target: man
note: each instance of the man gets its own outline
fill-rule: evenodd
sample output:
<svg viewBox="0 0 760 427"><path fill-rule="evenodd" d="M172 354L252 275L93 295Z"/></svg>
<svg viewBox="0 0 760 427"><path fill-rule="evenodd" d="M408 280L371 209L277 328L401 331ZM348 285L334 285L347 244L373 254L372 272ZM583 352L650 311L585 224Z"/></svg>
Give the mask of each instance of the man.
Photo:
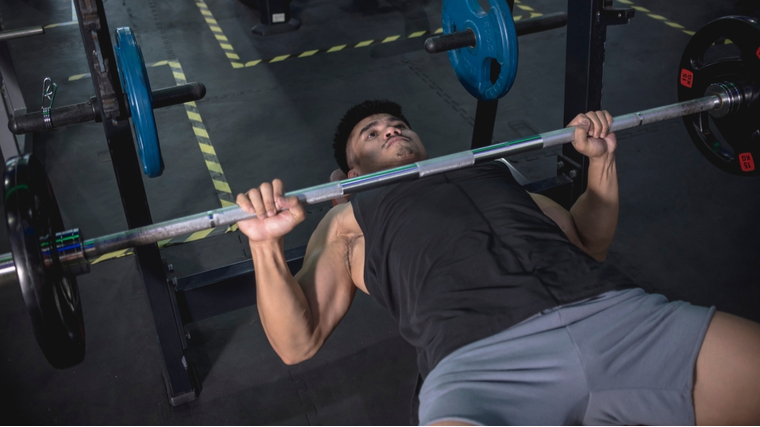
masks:
<svg viewBox="0 0 760 427"><path fill-rule="evenodd" d="M258 308L268 340L285 363L294 364L313 357L349 309L357 288L370 295L396 318L402 336L417 348L420 371L425 380L420 395L420 423L429 424L759 424L760 415L760 325L728 314L645 293L613 267L603 263L615 231L618 214L618 190L615 157L616 138L609 130L612 118L606 111L578 115L569 125L577 127L573 144L579 152L589 157L588 188L569 212L548 198L528 193L518 185L505 165L494 162L397 184L354 195L350 202L333 207L319 224L309 241L301 271L293 278L284 259L283 237L304 219L304 210L295 197L283 198L283 184L278 179L238 196L238 206L259 218L238 223L248 238L255 267ZM428 153L397 105L386 101L368 101L349 109L337 129L335 141L336 160L350 178L426 159Z"/></svg>

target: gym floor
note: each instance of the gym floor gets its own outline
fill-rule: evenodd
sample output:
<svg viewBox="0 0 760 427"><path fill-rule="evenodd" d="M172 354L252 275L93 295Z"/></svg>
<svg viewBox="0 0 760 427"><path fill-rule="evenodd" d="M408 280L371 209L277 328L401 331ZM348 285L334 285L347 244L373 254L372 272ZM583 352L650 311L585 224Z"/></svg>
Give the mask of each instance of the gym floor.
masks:
<svg viewBox="0 0 760 427"><path fill-rule="evenodd" d="M240 192L279 176L290 190L326 182L335 167L331 147L332 131L346 108L365 99L388 98L400 103L433 157L469 148L477 101L458 83L445 54L430 55L421 48L425 38L440 27L441 1L422 0L293 0L291 14L303 23L298 31L265 37L251 34L260 17L244 0L113 0L104 2L110 29L130 25L141 45L153 90L193 80L205 84L208 94L191 108L179 105L155 111L166 171L160 178L143 178L155 222L217 208ZM188 359L196 368L203 389L196 400L173 408L169 403L162 375L162 358L149 305L133 255L93 265L90 274L78 277L87 331L87 356L82 364L66 370L51 369L38 348L18 286L0 287L0 381L5 397L0 404L6 424L130 425L159 424L408 424L416 377L415 352L399 336L388 314L360 292L347 316L314 359L291 367L281 363L264 336L255 306L188 325ZM715 168L698 152L679 119L619 133L620 222L609 260L648 290L760 321L760 228L756 226L760 204L760 179L732 176ZM625 0L613 5L638 9L632 23L608 28L603 107L617 115L676 102L677 65L692 32L720 16L739 14L760 17L760 8L754 0L686 1ZM86 239L127 229L101 123L90 123L33 136L33 151L44 161L67 227L79 227ZM4 0L0 5L3 30L48 25L44 35L8 41L29 112L40 108L41 80L50 76L58 85L56 106L85 102L94 92L70 0ZM562 28L519 38L519 67L514 87L499 103L495 142L562 128L566 30ZM180 277L247 259L250 252L236 231L162 249L162 255ZM539 180L555 174L556 149L509 159L528 179ZM568 9L561 0L518 0L514 15L524 18ZM310 206L308 219L285 240L289 248L303 245L330 205ZM213 145L217 162L214 182L198 138ZM1 230L0 253L10 252L7 236ZM383 41L364 47L351 47L365 40Z"/></svg>

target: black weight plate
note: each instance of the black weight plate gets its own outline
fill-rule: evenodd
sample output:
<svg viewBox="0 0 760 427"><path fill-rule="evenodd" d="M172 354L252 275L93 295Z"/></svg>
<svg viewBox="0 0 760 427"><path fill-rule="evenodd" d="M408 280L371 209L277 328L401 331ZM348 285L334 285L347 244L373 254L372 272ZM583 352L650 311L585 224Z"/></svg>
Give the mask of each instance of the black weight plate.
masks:
<svg viewBox="0 0 760 427"><path fill-rule="evenodd" d="M32 154L10 159L6 164L4 180L4 193L6 220L11 249L19 282L37 340L47 360L53 367L61 369L76 365L84 359L85 349L85 338L82 312L76 280L74 276L63 272L55 248L55 233L63 230L63 224L56 200L41 163Z"/></svg>
<svg viewBox="0 0 760 427"><path fill-rule="evenodd" d="M741 85L752 102L749 106L744 105L736 112L722 118L711 117L707 112L683 117L687 130L698 149L712 164L729 173L744 176L760 175L760 103L757 99L760 92L760 21L754 18L738 16L729 16L712 21L697 32L688 43L681 60L678 77L678 101L685 101L705 96L706 89L713 83L730 82ZM729 57L705 58L707 52L717 42L722 42L725 38L733 42L733 50L738 50L739 54Z"/></svg>

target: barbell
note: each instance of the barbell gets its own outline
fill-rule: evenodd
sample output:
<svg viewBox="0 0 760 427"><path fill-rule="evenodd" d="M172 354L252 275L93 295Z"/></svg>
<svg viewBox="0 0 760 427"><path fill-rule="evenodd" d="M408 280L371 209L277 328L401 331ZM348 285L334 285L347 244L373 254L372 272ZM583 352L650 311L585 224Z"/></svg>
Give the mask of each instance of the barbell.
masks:
<svg viewBox="0 0 760 427"><path fill-rule="evenodd" d="M84 324L76 277L89 271L89 260L110 252L148 244L257 217L235 206L213 210L83 241L78 229L65 229L52 188L39 161L32 154L11 159L6 164L3 186L7 227L12 253L0 256L0 284L18 281L39 345L50 364L59 369L79 364L84 358L85 341ZM760 25L756 19L741 17L727 17L706 25L709 37L700 30L693 38L702 47L711 37L721 37L723 30L743 53L727 74L713 72L687 49L678 74L679 103L614 117L610 131L615 132L682 116L687 125L711 123L722 130L724 123L738 123L743 132L724 132L723 141L707 140L711 143L720 142L722 147L720 161L732 165L720 168L732 173L755 176L754 158L760 150L760 144L746 140L748 130L760 124L757 113L760 87ZM295 196L305 204L315 204L385 185L467 167L490 160L564 144L573 141L575 128L571 127L431 159L375 173L289 192L286 196ZM752 47L757 53L750 56L743 54Z"/></svg>

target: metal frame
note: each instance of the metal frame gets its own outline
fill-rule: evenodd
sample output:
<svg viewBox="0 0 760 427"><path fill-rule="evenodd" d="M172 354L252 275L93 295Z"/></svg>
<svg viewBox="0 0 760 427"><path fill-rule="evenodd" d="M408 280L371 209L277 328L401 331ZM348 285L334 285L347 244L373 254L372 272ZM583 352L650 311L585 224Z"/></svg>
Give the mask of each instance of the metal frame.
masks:
<svg viewBox="0 0 760 427"><path fill-rule="evenodd" d="M603 86L603 72L605 57L606 30L609 25L627 24L634 15L634 9L612 9L612 0L568 0L568 18L566 42L566 64L564 112L563 123L568 123L578 114L601 109ZM586 189L587 182L588 158L577 152L571 144L564 144L562 152L563 156L580 165L571 185L568 209Z"/></svg>
<svg viewBox="0 0 760 427"><path fill-rule="evenodd" d="M1 89L0 100L0 147L4 160L6 160L24 153L30 148L29 139L23 135L17 136L11 133L8 127L10 117L14 117L26 113L26 105L18 83L16 72L6 43L3 39L0 43L0 91ZM27 35L35 35L39 32L34 32Z"/></svg>
<svg viewBox="0 0 760 427"><path fill-rule="evenodd" d="M151 224L152 220L128 118L128 110L120 83L112 42L102 0L74 0L76 11L83 42L103 125L107 140L128 226L134 228ZM198 387L192 368L187 362L184 355L186 344L183 331L175 315L178 311L173 291L167 283L160 254L156 243L136 248L135 253L153 315L164 364L164 377L170 404L177 405L196 399Z"/></svg>

